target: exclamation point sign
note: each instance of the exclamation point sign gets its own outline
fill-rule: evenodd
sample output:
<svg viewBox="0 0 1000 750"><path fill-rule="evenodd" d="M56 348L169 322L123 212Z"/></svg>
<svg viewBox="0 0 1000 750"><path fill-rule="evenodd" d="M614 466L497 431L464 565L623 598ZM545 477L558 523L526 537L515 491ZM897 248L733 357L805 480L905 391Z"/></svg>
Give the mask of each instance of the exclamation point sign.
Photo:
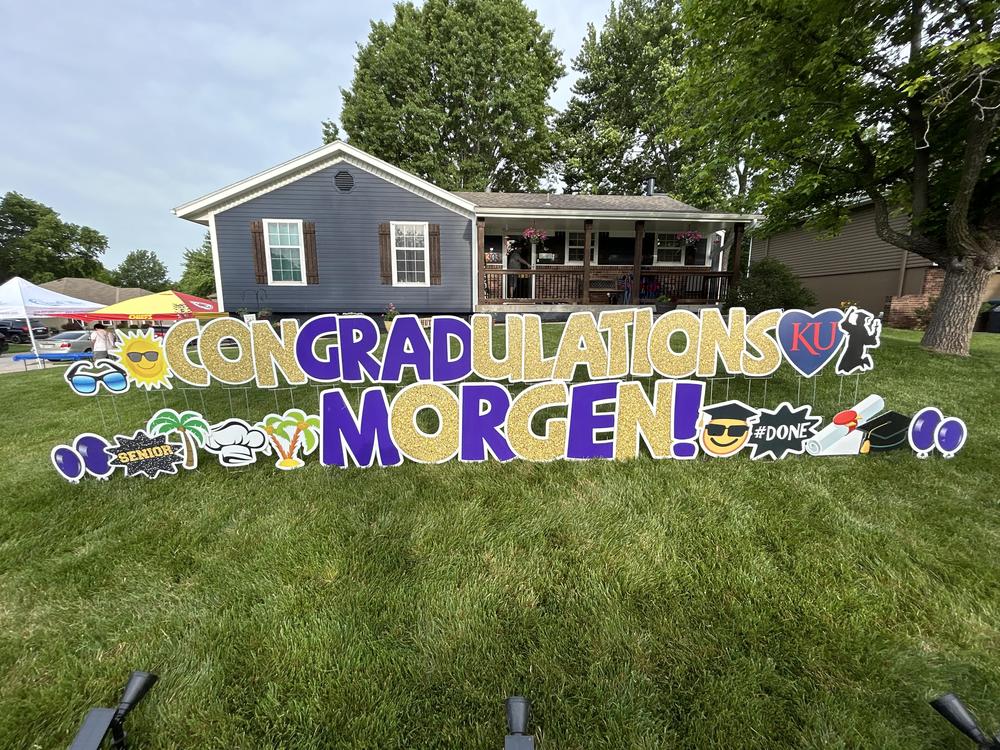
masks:
<svg viewBox="0 0 1000 750"><path fill-rule="evenodd" d="M674 384L672 407L672 440L671 451L674 458L683 459L691 459L697 456L698 446L696 441L697 433L697 423L703 403L704 391L704 384L696 381L679 381Z"/></svg>

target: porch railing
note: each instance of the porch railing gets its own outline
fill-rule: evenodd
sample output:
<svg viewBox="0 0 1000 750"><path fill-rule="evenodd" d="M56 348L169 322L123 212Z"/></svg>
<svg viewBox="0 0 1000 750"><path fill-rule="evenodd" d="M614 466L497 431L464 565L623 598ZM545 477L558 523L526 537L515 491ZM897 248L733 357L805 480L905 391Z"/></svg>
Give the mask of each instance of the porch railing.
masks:
<svg viewBox="0 0 1000 750"><path fill-rule="evenodd" d="M482 274L480 302L484 304L649 304L665 293L681 304L713 304L723 300L728 293L731 274L701 268L644 266L640 277L639 300L632 301L632 268L627 266L603 266L591 267L589 289L583 290L583 268L562 266L529 270L486 269Z"/></svg>

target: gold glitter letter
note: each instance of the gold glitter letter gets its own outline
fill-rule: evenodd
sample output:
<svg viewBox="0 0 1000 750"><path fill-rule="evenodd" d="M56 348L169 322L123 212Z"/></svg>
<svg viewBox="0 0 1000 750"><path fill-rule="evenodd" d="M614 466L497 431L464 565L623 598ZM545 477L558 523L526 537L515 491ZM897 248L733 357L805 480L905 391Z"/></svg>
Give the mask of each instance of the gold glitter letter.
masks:
<svg viewBox="0 0 1000 750"><path fill-rule="evenodd" d="M642 384L636 381L622 382L619 386L616 419L614 454L615 460L627 460L637 458L641 439L646 444L652 457L658 459L670 458L673 382L666 380L656 380L654 388L653 404L647 400Z"/></svg>
<svg viewBox="0 0 1000 750"><path fill-rule="evenodd" d="M194 364L187 355L187 347L190 341L198 337L199 329L199 322L195 319L180 320L168 329L164 341L164 349L168 366L172 374L189 385L203 387L209 385L210 379L208 372L204 367Z"/></svg>
<svg viewBox="0 0 1000 750"><path fill-rule="evenodd" d="M305 385L308 379L296 360L295 351L295 342L298 332L298 320L287 318L280 321L281 336L280 339L268 321L255 321L250 324L254 362L258 386L262 388L273 388L278 386L276 367L290 385Z"/></svg>
<svg viewBox="0 0 1000 750"><path fill-rule="evenodd" d="M531 461L549 461L564 457L567 444L568 427L566 418L554 418L547 420L545 432L539 436L531 429L532 417L540 410L547 407L564 405L567 401L568 390L566 384L561 382L549 382L530 386L515 397L508 413L506 428L508 441L512 449L520 458Z"/></svg>
<svg viewBox="0 0 1000 750"><path fill-rule="evenodd" d="M523 350L524 362L524 369L523 378L527 382L550 380L552 377L555 357L544 358L542 327L540 316L533 314L525 314L523 318L524 330L524 346Z"/></svg>
<svg viewBox="0 0 1000 750"><path fill-rule="evenodd" d="M656 321L650 334L648 350L651 363L657 372L666 377L675 378L687 377L695 372L697 361L698 338L700 327L699 318L690 311L677 309L660 316ZM669 344L673 333L682 333L685 338L685 348L680 352L674 351Z"/></svg>
<svg viewBox="0 0 1000 750"><path fill-rule="evenodd" d="M245 323L234 318L220 318L209 321L203 328L198 347L201 361L215 379L231 385L249 382L254 378L252 343L249 329ZM231 339L237 341L239 352L236 359L229 359L221 354L220 345L223 339Z"/></svg>
<svg viewBox="0 0 1000 750"><path fill-rule="evenodd" d="M502 329L506 334L505 353L503 358L498 360L493 355L492 337L493 333L492 318L489 314L474 314L472 318L472 366L475 373L485 380L507 380L518 383L523 378L523 336L524 322L520 315L507 314Z"/></svg>
<svg viewBox="0 0 1000 750"><path fill-rule="evenodd" d="M632 341L632 359L631 370L633 375L642 377L653 375L652 365L649 358L649 342L650 334L653 323L653 310L649 308L639 308L634 310L635 314Z"/></svg>
<svg viewBox="0 0 1000 750"><path fill-rule="evenodd" d="M729 312L729 324L728 329L720 311L715 308L701 310L701 329L698 350L698 361L697 374L701 377L710 377L715 375L717 370L717 352L721 356L726 372L730 374L739 374L741 370L741 356L745 347L746 310L742 308L731 308Z"/></svg>
<svg viewBox="0 0 1000 750"><path fill-rule="evenodd" d="M601 311L599 318L599 329L608 333L609 368L608 376L614 378L624 377L628 374L629 362L629 326L633 325L635 309L625 309L627 310Z"/></svg>
<svg viewBox="0 0 1000 750"><path fill-rule="evenodd" d="M603 338L597 328L597 321L591 312L578 312L570 315L563 331L556 360L554 379L567 381L572 380L576 367L581 364L586 365L590 379L608 377L608 351Z"/></svg>
<svg viewBox="0 0 1000 750"><path fill-rule="evenodd" d="M444 385L433 383L415 383L403 388L394 399L391 406L390 423L391 434L398 449L411 460L421 463L441 463L455 456L459 447L459 407L456 395ZM438 415L438 430L434 433L426 433L417 426L417 414L424 409L433 409Z"/></svg>
<svg viewBox="0 0 1000 750"><path fill-rule="evenodd" d="M766 332L777 327L781 314L781 310L767 310L753 317L746 327L746 341L755 350L760 353L760 357L754 356L749 349L743 352L742 359L743 372L749 376L762 376L770 374L777 370L781 362L781 353L774 338Z"/></svg>

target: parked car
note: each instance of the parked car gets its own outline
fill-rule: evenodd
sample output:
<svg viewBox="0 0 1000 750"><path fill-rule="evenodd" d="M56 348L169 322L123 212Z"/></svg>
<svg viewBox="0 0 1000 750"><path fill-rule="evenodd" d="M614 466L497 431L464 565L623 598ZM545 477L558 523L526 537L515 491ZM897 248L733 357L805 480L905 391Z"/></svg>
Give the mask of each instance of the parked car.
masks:
<svg viewBox="0 0 1000 750"><path fill-rule="evenodd" d="M6 352L9 347L6 337L2 334L0 334L0 354Z"/></svg>
<svg viewBox="0 0 1000 750"><path fill-rule="evenodd" d="M0 319L0 334L4 335L9 343L23 343L31 340L26 322L14 319ZM41 325L33 325L32 330L36 339L49 337L50 332L48 327Z"/></svg>
<svg viewBox="0 0 1000 750"><path fill-rule="evenodd" d="M57 334L37 344L39 353L72 353L91 352L92 348L90 337L90 331L68 331Z"/></svg>

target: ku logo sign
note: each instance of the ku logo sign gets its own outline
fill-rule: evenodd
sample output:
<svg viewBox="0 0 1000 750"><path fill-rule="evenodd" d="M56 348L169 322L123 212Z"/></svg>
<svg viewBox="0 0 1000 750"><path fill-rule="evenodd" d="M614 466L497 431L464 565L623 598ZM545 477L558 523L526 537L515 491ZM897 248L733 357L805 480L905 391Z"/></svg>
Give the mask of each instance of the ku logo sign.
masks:
<svg viewBox="0 0 1000 750"><path fill-rule="evenodd" d="M867 350L880 346L881 321L872 314L851 306L845 312L838 309L826 309L814 314L799 310L790 310L783 313L777 328L778 343L786 359L795 370L805 377L812 377L841 351L835 370L838 375L844 375L872 370L875 365Z"/></svg>

